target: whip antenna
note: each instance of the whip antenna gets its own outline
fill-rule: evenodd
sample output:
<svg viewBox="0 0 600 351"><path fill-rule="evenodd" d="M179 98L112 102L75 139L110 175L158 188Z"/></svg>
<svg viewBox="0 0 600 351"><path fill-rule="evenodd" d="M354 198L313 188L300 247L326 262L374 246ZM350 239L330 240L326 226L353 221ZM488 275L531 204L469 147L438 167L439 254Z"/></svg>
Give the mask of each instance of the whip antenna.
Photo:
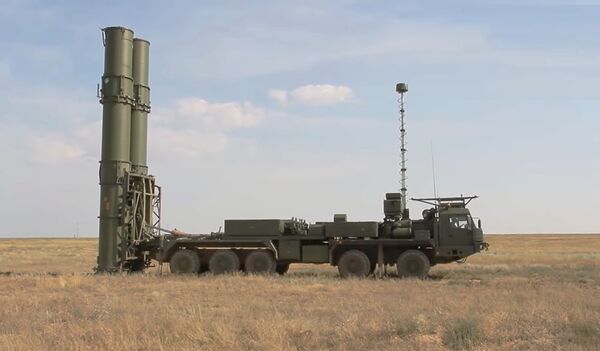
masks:
<svg viewBox="0 0 600 351"><path fill-rule="evenodd" d="M408 90L407 83L398 83L396 86L396 92L400 94L400 97L398 98L399 108L399 119L400 125L399 129L400 133L400 181L401 203L401 210L404 216L406 209L406 193L407 195L406 180L407 180L406 173L407 168L406 167L406 144L405 135L406 137L405 122L404 95Z"/></svg>
<svg viewBox="0 0 600 351"><path fill-rule="evenodd" d="M436 182L435 163L433 146L433 142L431 140L430 144L431 152L431 162L432 170L433 188L433 192L434 198L437 198L438 196Z"/></svg>

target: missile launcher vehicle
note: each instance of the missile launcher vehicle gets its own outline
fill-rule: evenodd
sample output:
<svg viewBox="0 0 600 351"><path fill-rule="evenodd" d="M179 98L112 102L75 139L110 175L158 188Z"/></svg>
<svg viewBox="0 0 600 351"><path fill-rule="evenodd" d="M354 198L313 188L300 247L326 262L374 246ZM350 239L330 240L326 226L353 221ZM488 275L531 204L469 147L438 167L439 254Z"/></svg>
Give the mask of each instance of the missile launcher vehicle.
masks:
<svg viewBox="0 0 600 351"><path fill-rule="evenodd" d="M102 30L105 50L105 70L98 96L103 107L102 158L100 165L100 183L99 250L97 271L101 273L141 271L156 263L162 268L163 263L169 263L170 272L178 274L194 274L206 272L221 274L242 271L256 274L285 273L292 263L330 264L337 267L342 277L365 277L375 273L383 275L387 266L394 265L400 277L425 277L432 265L458 261L487 248L480 222L475 223L467 206L476 196L462 197L412 199L432 206L423 212L421 219L411 219L406 203L406 160L404 112L404 95L408 90L407 85L399 82L395 91L400 94L400 139L401 143L400 192L387 193L383 202L383 219L379 221L349 221L346 214L335 214L331 222L308 223L300 219L235 219L225 220L224 230L207 234L188 234L175 230L170 231L161 228L161 188L149 171L147 164L147 129L150 110L149 61L149 41L133 37L133 30L121 27L109 27Z"/></svg>
<svg viewBox="0 0 600 351"><path fill-rule="evenodd" d="M149 254L146 258L169 263L172 273L197 273L208 272L219 274L241 271L258 274L285 273L292 263L326 263L338 267L341 277L365 277L390 265L395 265L399 276L425 277L433 265L461 260L487 247L480 224L476 224L466 206L474 197L418 199L432 204L432 208L424 211L422 220L403 219L400 212L393 210L399 207L400 193L388 193L384 201L385 217L382 221L348 221L345 214L335 214L332 222L319 222L311 224L299 219L269 219L225 220L224 231L205 235L190 235L174 232L143 244L143 250Z"/></svg>

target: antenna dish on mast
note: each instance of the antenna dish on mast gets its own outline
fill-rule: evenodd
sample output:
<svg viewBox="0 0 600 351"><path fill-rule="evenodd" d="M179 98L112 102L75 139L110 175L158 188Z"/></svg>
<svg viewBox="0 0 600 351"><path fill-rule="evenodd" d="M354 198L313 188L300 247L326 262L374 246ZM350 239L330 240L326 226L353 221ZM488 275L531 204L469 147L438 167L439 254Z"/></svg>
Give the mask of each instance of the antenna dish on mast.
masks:
<svg viewBox="0 0 600 351"><path fill-rule="evenodd" d="M396 86L396 92L402 94L407 92L408 91L408 87L406 83L398 83Z"/></svg>

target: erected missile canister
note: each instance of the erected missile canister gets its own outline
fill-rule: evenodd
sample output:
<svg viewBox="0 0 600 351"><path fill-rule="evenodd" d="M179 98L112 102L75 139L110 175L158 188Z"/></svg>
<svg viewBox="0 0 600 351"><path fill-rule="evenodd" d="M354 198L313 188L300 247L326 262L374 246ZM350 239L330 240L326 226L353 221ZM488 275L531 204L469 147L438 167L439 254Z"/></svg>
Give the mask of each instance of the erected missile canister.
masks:
<svg viewBox="0 0 600 351"><path fill-rule="evenodd" d="M135 38L133 41L133 72L135 104L132 108L131 117L130 156L132 172L144 175L148 174L147 167L147 139L148 113L150 113L149 63L149 42L143 39Z"/></svg>
<svg viewBox="0 0 600 351"><path fill-rule="evenodd" d="M125 237L122 215L124 194L122 185L125 180L125 175L130 169L131 110L135 104L134 95L134 84L132 74L133 32L129 29L121 27L110 27L102 29L105 49L105 63L101 87L100 102L103 106L102 135L102 148L100 166L100 198L98 272L112 272L118 270L117 264L120 260L121 238Z"/></svg>

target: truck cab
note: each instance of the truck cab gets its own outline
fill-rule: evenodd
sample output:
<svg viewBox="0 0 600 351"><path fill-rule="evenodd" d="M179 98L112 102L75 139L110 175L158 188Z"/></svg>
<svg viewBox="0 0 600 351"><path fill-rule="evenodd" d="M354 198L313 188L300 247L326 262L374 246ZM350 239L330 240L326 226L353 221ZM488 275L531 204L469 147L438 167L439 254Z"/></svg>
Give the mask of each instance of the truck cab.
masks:
<svg viewBox="0 0 600 351"><path fill-rule="evenodd" d="M480 219L476 224L467 206L470 201L478 197L475 196L467 197L460 197L421 199L414 199L414 200L433 205L433 208L423 211L423 216L425 221L430 221L432 226L433 238L435 245L435 252L434 263L444 263L461 260L473 254L486 249L488 245L484 240Z"/></svg>

